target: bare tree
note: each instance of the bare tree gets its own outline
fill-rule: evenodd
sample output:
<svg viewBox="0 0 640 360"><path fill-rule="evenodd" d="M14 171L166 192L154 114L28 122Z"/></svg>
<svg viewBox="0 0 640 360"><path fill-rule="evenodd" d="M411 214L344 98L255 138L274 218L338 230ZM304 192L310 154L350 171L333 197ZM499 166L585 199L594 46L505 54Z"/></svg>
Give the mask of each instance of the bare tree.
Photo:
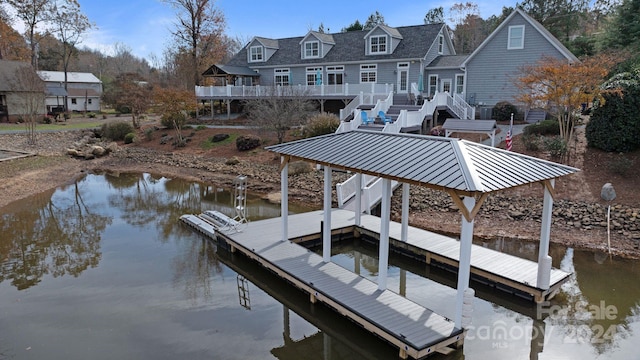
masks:
<svg viewBox="0 0 640 360"><path fill-rule="evenodd" d="M38 43L36 40L36 31L39 24L48 21L50 14L51 0L5 0L7 4L8 4L14 8L18 17L24 22L26 29L26 36L30 45L31 55L31 63L34 69L38 70Z"/></svg>
<svg viewBox="0 0 640 360"><path fill-rule="evenodd" d="M71 58L77 50L76 45L81 43L83 34L89 30L92 26L88 19L80 10L80 6L77 0L64 0L54 6L52 12L51 23L53 27L53 32L56 37L62 44L61 49L58 54L62 62L64 74L64 85L66 91L67 89L67 74ZM67 109L67 98L65 95L65 112Z"/></svg>
<svg viewBox="0 0 640 360"><path fill-rule="evenodd" d="M201 75L203 64L202 60L208 57L217 50L220 45L219 41L225 26L225 22L224 15L216 8L213 0L162 0L166 3L178 10L176 28L173 34L179 48L184 49L188 54L190 61L191 71L193 82L191 85L195 86L200 84Z"/></svg>
<svg viewBox="0 0 640 360"><path fill-rule="evenodd" d="M313 104L310 101L307 92L294 87L284 86L273 86L266 88L266 94L255 100L247 100L244 105L249 119L258 126L265 130L275 132L279 143L283 142L287 131L293 126L304 124L310 111L314 110Z"/></svg>
<svg viewBox="0 0 640 360"><path fill-rule="evenodd" d="M27 140L30 145L35 145L37 140L36 135L36 125L39 119L43 117L45 113L45 86L43 81L31 66L26 64L23 66L18 67L15 73L15 87L20 93L22 119L24 122L27 135Z"/></svg>

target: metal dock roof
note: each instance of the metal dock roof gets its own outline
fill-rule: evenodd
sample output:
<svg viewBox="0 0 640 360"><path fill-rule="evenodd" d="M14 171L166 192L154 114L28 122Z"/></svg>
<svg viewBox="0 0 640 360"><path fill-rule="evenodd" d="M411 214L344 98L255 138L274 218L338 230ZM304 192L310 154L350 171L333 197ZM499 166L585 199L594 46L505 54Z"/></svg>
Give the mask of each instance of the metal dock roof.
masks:
<svg viewBox="0 0 640 360"><path fill-rule="evenodd" d="M267 149L287 157L296 158L324 165L438 189L451 189L457 192L474 193L488 193L532 183L553 179L579 171L575 168L525 155L459 139L407 134L392 134L360 130L326 135L267 147Z"/></svg>

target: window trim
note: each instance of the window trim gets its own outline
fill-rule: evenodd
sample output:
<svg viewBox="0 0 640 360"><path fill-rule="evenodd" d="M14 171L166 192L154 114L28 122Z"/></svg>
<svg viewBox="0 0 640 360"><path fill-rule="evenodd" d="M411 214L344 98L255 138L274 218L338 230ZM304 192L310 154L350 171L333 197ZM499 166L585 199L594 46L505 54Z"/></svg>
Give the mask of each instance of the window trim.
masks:
<svg viewBox="0 0 640 360"><path fill-rule="evenodd" d="M318 58L320 58L320 52L321 46L319 41L307 41L303 43L302 51L303 59ZM314 56L313 53L314 49L313 48L307 49L307 45L316 45L315 51L317 52ZM310 55L306 52L310 50L311 54Z"/></svg>
<svg viewBox="0 0 640 360"><path fill-rule="evenodd" d="M286 86L290 85L291 77L291 73L290 68L275 68L274 71L274 85L278 86L278 85L282 86ZM285 75L287 79L286 83L282 81L277 81L278 76L279 77L284 77Z"/></svg>
<svg viewBox="0 0 640 360"><path fill-rule="evenodd" d="M264 46L258 45L254 45L256 46L251 46L249 49L249 62L263 62L264 60ZM259 50L259 52L254 53L254 50Z"/></svg>
<svg viewBox="0 0 640 360"><path fill-rule="evenodd" d="M377 64L361 64L360 67L360 83L376 83L377 81ZM365 80L363 77L364 74L368 74ZM373 76L370 75L373 74Z"/></svg>
<svg viewBox="0 0 640 360"><path fill-rule="evenodd" d="M507 49L509 50L513 50L524 49L525 29L525 25L511 25L513 26L509 26L508 30ZM521 36L518 38L514 38L511 31L517 29L521 29ZM513 44L514 39L520 39L520 44L516 46L516 45Z"/></svg>
<svg viewBox="0 0 640 360"><path fill-rule="evenodd" d="M369 37L369 54L387 54L388 52L388 36L384 35L373 35ZM384 39L384 44L380 44L380 39ZM375 39L377 40L377 44L373 45L373 41ZM384 47L384 50L380 51L380 47ZM376 51L373 50L374 46L376 46Z"/></svg>
<svg viewBox="0 0 640 360"><path fill-rule="evenodd" d="M439 76L436 74L430 74L427 79L428 96L433 96L438 92L438 88ZM435 79L435 84L431 85L431 80L432 78ZM432 85L434 90L432 93Z"/></svg>
<svg viewBox="0 0 640 360"><path fill-rule="evenodd" d="M438 54L442 55L444 52L444 35L440 34L438 36Z"/></svg>
<svg viewBox="0 0 640 360"><path fill-rule="evenodd" d="M464 94L465 90L465 75L463 74L456 74L455 77L454 84L453 88L454 86L453 92L456 94ZM461 84L458 83L458 79L462 79L461 82ZM459 85L461 88L459 92L458 89Z"/></svg>

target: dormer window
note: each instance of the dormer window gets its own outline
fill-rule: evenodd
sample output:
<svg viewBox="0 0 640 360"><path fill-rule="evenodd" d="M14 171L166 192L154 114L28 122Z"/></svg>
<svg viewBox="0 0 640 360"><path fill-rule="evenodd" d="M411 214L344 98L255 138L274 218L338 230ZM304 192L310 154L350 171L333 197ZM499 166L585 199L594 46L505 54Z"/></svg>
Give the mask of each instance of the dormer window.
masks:
<svg viewBox="0 0 640 360"><path fill-rule="evenodd" d="M250 48L250 62L260 62L264 61L264 47L262 46L253 46L251 47Z"/></svg>
<svg viewBox="0 0 640 360"><path fill-rule="evenodd" d="M524 25L519 25L515 26L509 26L508 37L508 50L515 49L524 49Z"/></svg>
<svg viewBox="0 0 640 360"><path fill-rule="evenodd" d="M371 36L370 39L370 54L378 54L387 53L387 37L385 36Z"/></svg>
<svg viewBox="0 0 640 360"><path fill-rule="evenodd" d="M318 41L310 41L304 43L304 58L318 58L319 56L319 50L320 46Z"/></svg>

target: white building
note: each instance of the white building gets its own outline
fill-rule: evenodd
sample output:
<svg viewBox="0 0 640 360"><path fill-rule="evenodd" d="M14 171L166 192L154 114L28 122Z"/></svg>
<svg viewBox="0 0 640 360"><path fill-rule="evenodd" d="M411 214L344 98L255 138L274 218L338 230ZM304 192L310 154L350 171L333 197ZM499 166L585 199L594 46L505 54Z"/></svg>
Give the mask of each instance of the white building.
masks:
<svg viewBox="0 0 640 360"><path fill-rule="evenodd" d="M86 112L99 111L101 110L100 100L103 90L101 81L91 73L73 72L67 72L67 107L68 111ZM39 76L45 81L47 88L46 106L48 112L54 112L55 108L64 107L64 72L56 71L38 71Z"/></svg>

